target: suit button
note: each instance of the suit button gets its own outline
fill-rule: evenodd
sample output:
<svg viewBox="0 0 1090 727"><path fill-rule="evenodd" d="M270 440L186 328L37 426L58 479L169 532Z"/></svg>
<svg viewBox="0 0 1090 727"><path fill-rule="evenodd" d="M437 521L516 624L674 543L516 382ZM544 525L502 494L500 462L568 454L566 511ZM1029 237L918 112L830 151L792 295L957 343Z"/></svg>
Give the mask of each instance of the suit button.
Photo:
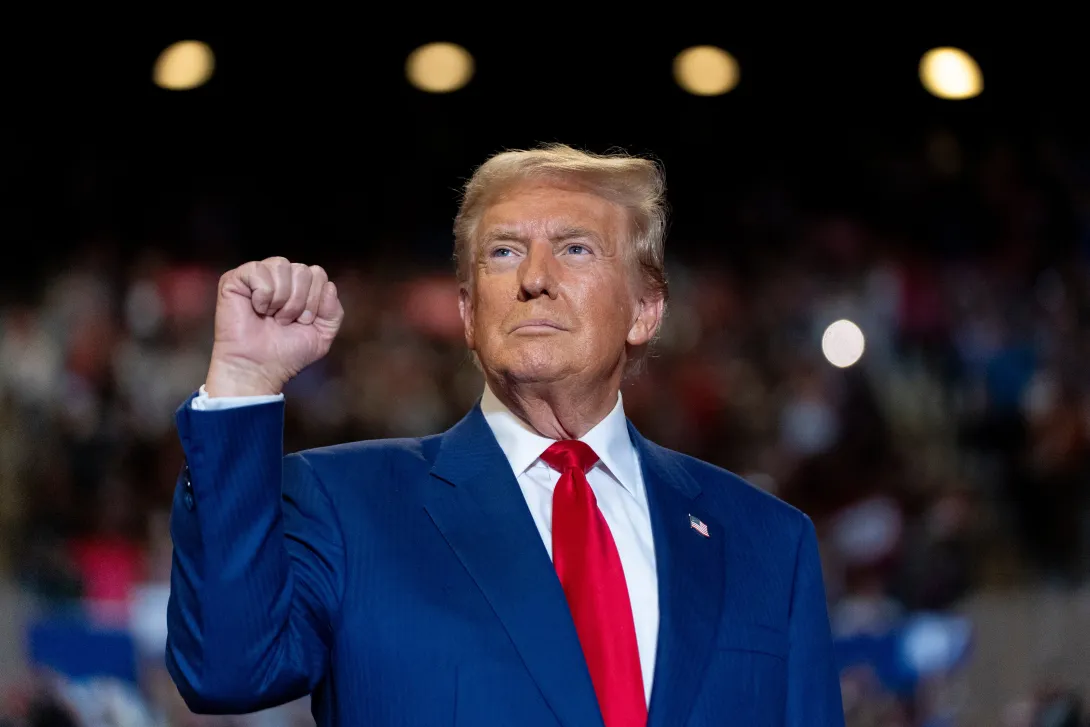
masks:
<svg viewBox="0 0 1090 727"><path fill-rule="evenodd" d="M194 498L192 492L187 489L183 497L183 502L188 511L192 511L194 508Z"/></svg>

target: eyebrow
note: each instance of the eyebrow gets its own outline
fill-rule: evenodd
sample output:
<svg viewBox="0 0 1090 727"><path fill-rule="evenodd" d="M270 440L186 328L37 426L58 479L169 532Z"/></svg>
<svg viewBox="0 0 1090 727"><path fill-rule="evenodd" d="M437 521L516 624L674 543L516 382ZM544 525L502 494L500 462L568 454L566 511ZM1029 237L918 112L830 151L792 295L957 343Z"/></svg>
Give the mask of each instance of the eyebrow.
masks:
<svg viewBox="0 0 1090 727"><path fill-rule="evenodd" d="M553 242L581 238L585 238L601 242L601 236L591 229L580 227L563 227L549 237ZM514 228L499 228L489 232L482 238L482 244L487 244L499 241L525 241L526 237Z"/></svg>
<svg viewBox="0 0 1090 727"><path fill-rule="evenodd" d="M557 234L552 236L552 240L561 241L576 238L586 238L598 242L602 242L599 234L594 231L587 228L573 227L562 228Z"/></svg>

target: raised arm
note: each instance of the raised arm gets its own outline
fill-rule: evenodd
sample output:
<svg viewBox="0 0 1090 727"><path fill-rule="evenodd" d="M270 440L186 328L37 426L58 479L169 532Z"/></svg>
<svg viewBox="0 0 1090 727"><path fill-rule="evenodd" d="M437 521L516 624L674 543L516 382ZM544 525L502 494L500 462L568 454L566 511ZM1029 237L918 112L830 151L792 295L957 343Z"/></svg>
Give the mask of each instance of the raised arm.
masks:
<svg viewBox="0 0 1090 727"><path fill-rule="evenodd" d="M176 419L187 461L177 483L171 522L174 552L168 620L167 666L187 705L197 713L246 713L287 702L309 693L326 673L333 624L339 611L345 569L343 532L327 491L302 455L283 456L283 405L280 389L292 377L327 351L344 315L334 289L322 270L272 259L233 270L221 279L216 317L216 339L204 391L179 408Z"/></svg>

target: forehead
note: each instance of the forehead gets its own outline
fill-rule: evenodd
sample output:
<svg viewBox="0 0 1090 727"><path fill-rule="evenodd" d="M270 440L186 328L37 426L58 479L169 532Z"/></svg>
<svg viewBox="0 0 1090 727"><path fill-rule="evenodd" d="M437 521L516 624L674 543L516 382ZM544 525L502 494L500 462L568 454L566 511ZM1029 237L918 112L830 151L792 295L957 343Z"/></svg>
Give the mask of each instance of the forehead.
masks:
<svg viewBox="0 0 1090 727"><path fill-rule="evenodd" d="M484 210L478 228L479 237L505 231L525 237L542 236L554 236L572 228L590 229L606 240L617 240L623 231L626 215L619 205L583 187L552 181L518 183L499 196Z"/></svg>

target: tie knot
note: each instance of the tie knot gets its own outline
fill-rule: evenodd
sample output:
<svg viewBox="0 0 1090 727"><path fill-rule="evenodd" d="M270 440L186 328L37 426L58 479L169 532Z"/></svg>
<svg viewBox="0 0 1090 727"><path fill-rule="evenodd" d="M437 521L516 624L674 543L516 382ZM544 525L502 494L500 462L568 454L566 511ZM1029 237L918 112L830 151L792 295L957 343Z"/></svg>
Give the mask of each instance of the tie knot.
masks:
<svg viewBox="0 0 1090 727"><path fill-rule="evenodd" d="M551 467L561 472L571 469L578 469L584 474L598 462L599 458L590 446L578 440L562 440L550 445L540 458Z"/></svg>

